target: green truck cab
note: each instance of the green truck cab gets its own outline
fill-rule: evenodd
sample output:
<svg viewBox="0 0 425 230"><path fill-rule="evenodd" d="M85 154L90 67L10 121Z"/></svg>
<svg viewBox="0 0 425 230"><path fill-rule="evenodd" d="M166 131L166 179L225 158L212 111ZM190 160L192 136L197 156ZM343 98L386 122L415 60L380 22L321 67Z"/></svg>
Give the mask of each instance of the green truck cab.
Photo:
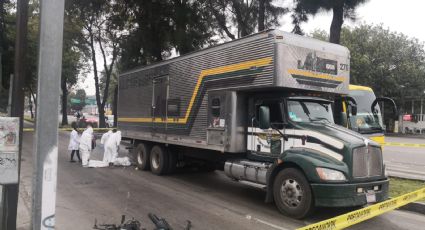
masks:
<svg viewBox="0 0 425 230"><path fill-rule="evenodd" d="M315 207L336 207L359 206L388 199L388 184L379 144L345 127L336 125L334 119L334 101L348 97L350 55L348 49L342 46L275 30L269 30L186 55L122 73L119 78L118 105L118 126L124 138L132 141L138 166L142 170L148 170L157 175L169 174L179 167L195 162L206 170L221 170L234 181L264 189L266 202L274 202L283 214L296 218L302 218L312 213Z"/></svg>
<svg viewBox="0 0 425 230"><path fill-rule="evenodd" d="M267 161L271 163L270 167L267 171L267 201L274 201L281 212L297 218L302 218L310 214L317 207L339 207L360 206L370 203L382 201L388 198L388 181L382 161L382 152L379 144L368 139L355 132L335 124L333 120L332 101L320 97L302 96L285 96L273 95L257 95L263 103L255 103L258 110L255 118L259 125L254 124L254 133L265 142L270 143L269 148L259 149L250 153L247 159ZM285 150L281 153L282 144ZM228 163L228 169L232 165Z"/></svg>

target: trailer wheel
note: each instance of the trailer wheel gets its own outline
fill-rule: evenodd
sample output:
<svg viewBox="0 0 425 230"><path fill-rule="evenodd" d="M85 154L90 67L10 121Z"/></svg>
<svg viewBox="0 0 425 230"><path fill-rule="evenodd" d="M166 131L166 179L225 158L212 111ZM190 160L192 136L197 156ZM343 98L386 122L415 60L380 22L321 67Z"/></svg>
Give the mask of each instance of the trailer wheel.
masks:
<svg viewBox="0 0 425 230"><path fill-rule="evenodd" d="M154 174L159 175L161 175L166 174L169 168L169 155L165 148L161 145L156 145L151 149L150 158L150 162L151 170Z"/></svg>
<svg viewBox="0 0 425 230"><path fill-rule="evenodd" d="M301 219L306 217L313 212L314 208L314 202L311 189L309 184L302 172L294 168L286 168L279 172L275 179L273 186L273 192L275 203L280 212L286 215L294 218Z"/></svg>
<svg viewBox="0 0 425 230"><path fill-rule="evenodd" d="M150 166L150 154L151 148L150 150L150 145L145 143L141 143L139 144L138 144L135 150L135 156L137 161L137 165L139 169L144 170L149 170Z"/></svg>

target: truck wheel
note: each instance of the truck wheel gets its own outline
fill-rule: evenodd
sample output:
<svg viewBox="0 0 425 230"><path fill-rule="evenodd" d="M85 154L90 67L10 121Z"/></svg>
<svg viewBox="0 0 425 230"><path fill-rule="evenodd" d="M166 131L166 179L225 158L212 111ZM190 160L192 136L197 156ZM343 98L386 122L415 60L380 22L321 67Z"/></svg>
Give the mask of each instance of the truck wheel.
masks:
<svg viewBox="0 0 425 230"><path fill-rule="evenodd" d="M138 144L135 150L135 156L137 161L137 165L139 169L144 170L149 170L150 162L150 147L148 144L144 143L139 143L141 144Z"/></svg>
<svg viewBox="0 0 425 230"><path fill-rule="evenodd" d="M314 205L312 193L310 186L303 173L298 170L294 168L286 168L279 172L274 181L273 188L273 192L275 203L280 212L286 215L294 218L301 219L311 214L314 209Z"/></svg>
<svg viewBox="0 0 425 230"><path fill-rule="evenodd" d="M150 162L151 170L154 174L159 175L161 175L166 174L169 168L169 155L165 148L163 146L159 145L155 145L151 150L150 157Z"/></svg>

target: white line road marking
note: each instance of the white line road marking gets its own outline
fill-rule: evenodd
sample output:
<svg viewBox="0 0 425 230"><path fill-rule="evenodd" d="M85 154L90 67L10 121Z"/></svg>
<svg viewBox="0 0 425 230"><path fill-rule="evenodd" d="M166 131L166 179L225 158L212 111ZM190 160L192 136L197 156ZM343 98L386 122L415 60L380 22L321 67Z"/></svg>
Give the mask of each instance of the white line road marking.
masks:
<svg viewBox="0 0 425 230"><path fill-rule="evenodd" d="M253 217L250 215L246 215L246 219L250 220L254 220L255 221L266 225L270 227L272 227L276 229L285 230L289 230L289 229L282 227L276 225L266 221Z"/></svg>

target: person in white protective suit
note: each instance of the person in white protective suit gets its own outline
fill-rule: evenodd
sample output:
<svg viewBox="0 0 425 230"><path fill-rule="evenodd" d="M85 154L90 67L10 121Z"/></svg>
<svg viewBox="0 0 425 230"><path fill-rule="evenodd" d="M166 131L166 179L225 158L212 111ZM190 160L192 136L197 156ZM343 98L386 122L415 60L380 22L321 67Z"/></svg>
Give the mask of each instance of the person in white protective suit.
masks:
<svg viewBox="0 0 425 230"><path fill-rule="evenodd" d="M108 160L110 159L109 153L110 154L105 145L106 142L109 138L113 132L114 131L110 130L108 132L103 134L101 138L101 144L104 145L104 151L103 160L104 162L108 162L109 164Z"/></svg>
<svg viewBox="0 0 425 230"><path fill-rule="evenodd" d="M81 160L79 152L79 147L80 137L77 130L77 126L75 123L72 125L73 129L71 133L70 132L70 137L68 149L69 150L71 151L71 155L70 162L75 162L73 158L75 153L77 157L80 162Z"/></svg>
<svg viewBox="0 0 425 230"><path fill-rule="evenodd" d="M82 161L82 166L84 167L88 167L88 162L90 158L90 155L92 148L93 130L91 126L89 125L83 133L80 139L80 143L79 148L81 153Z"/></svg>
<svg viewBox="0 0 425 230"><path fill-rule="evenodd" d="M105 160L110 163L108 164L113 164L118 155L118 148L120 144L121 140L121 131L117 131L115 128L112 132L112 133L105 142L105 154L107 157Z"/></svg>

